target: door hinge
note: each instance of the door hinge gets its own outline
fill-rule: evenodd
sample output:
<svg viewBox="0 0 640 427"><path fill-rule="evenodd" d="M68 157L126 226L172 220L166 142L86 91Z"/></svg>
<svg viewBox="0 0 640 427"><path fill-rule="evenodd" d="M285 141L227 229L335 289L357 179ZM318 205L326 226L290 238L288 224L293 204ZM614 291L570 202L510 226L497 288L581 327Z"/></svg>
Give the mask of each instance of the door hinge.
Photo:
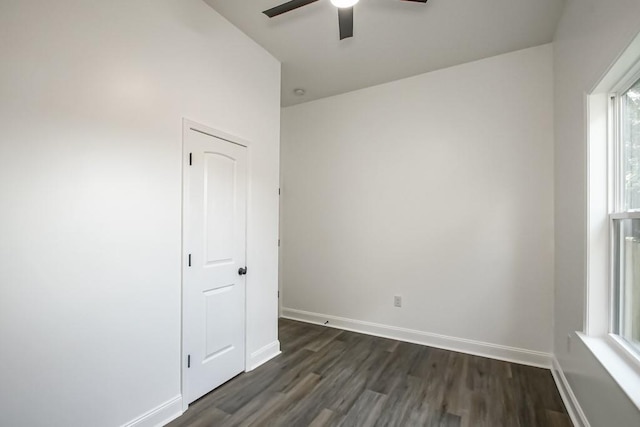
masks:
<svg viewBox="0 0 640 427"><path fill-rule="evenodd" d="M281 194L281 190L279 187L278 192L279 196Z"/></svg>
<svg viewBox="0 0 640 427"><path fill-rule="evenodd" d="M192 163L192 153L189 153L189 164L191 167Z"/></svg>
<svg viewBox="0 0 640 427"><path fill-rule="evenodd" d="M188 354L187 361L187 368L190 368L190 360L191 356L189 355Z"/></svg>
<svg viewBox="0 0 640 427"><path fill-rule="evenodd" d="M280 239L278 239L278 247L280 247Z"/></svg>
<svg viewBox="0 0 640 427"><path fill-rule="evenodd" d="M191 267L191 254L188 254L188 266Z"/></svg>
<svg viewBox="0 0 640 427"><path fill-rule="evenodd" d="M280 297L280 293L278 290L277 294L278 298Z"/></svg>

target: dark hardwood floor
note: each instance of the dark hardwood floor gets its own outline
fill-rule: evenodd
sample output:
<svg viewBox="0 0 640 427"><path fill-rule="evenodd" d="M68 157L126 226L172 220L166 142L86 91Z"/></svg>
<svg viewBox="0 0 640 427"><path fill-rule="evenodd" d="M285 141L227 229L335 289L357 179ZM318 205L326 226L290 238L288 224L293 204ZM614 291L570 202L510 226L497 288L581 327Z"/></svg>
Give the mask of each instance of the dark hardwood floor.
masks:
<svg viewBox="0 0 640 427"><path fill-rule="evenodd" d="M532 427L539 426L560 427L572 426L549 370L511 363L288 320L281 320L279 328L282 354L254 371L240 375L192 404L182 416L170 423L169 427L238 426L393 426Z"/></svg>

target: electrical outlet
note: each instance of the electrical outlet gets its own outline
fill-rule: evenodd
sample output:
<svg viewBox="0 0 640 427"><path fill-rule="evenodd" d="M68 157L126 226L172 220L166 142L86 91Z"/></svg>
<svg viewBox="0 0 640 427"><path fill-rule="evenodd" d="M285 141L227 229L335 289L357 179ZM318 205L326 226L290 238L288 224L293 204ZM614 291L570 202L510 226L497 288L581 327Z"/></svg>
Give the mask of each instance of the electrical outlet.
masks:
<svg viewBox="0 0 640 427"><path fill-rule="evenodd" d="M402 298L403 297L395 295L397 296L394 296L394 306L397 307L402 307Z"/></svg>

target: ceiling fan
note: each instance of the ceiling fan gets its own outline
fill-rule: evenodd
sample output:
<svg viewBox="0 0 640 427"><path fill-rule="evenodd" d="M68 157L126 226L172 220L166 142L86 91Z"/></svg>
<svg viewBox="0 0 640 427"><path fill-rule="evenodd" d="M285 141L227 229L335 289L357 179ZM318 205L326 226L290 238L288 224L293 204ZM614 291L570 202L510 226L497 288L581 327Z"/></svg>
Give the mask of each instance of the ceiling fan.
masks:
<svg viewBox="0 0 640 427"><path fill-rule="evenodd" d="M338 14L340 38L342 40L353 36L353 6L360 0L331 0L331 3L338 8ZM319 0L292 0L262 12L270 18L271 18L318 1ZM408 1L426 3L428 0L401 0L404 1Z"/></svg>

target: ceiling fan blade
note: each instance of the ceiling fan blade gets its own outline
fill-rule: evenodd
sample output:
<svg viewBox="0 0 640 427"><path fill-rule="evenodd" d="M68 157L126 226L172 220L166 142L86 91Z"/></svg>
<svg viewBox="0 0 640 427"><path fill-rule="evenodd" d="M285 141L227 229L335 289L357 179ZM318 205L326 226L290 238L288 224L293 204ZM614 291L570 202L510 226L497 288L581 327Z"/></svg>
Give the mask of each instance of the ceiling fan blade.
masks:
<svg viewBox="0 0 640 427"><path fill-rule="evenodd" d="M353 37L353 7L349 8L338 8L338 9L340 40L347 38Z"/></svg>
<svg viewBox="0 0 640 427"><path fill-rule="evenodd" d="M425 3L428 1L426 0L402 0L405 1L420 2Z"/></svg>
<svg viewBox="0 0 640 427"><path fill-rule="evenodd" d="M271 18L279 15L307 5L319 0L292 0L287 2L280 5L274 7L262 12L266 15Z"/></svg>

